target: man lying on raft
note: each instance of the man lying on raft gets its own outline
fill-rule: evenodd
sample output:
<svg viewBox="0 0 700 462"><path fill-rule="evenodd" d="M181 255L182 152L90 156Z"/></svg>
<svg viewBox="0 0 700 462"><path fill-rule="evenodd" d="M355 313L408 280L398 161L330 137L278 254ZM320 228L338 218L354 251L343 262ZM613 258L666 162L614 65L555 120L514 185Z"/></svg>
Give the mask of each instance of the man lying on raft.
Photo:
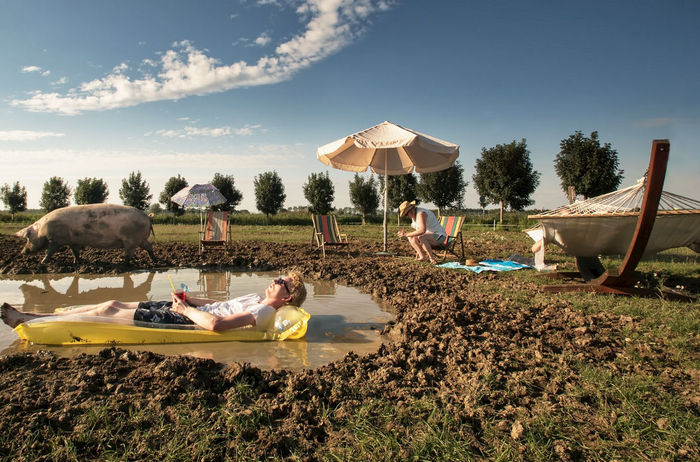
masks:
<svg viewBox="0 0 700 462"><path fill-rule="evenodd" d="M112 300L93 307L85 307L54 313L21 312L5 302L0 309L1 319L12 328L26 321L43 317L72 315L77 314L108 317L146 322L170 324L195 324L207 330L218 331L247 326L257 326L263 329L273 324L277 309L287 304L299 306L305 301L306 291L301 274L297 272L291 272L286 276L276 278L266 289L264 298L256 294L249 294L225 301L187 297L183 302L176 294L172 294L172 301L123 302Z"/></svg>

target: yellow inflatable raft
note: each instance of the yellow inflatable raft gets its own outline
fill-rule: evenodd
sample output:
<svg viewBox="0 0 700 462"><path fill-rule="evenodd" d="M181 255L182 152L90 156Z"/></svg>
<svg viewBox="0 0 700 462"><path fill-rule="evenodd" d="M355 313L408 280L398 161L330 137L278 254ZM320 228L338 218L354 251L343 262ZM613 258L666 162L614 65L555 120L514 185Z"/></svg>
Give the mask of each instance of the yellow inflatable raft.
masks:
<svg viewBox="0 0 700 462"><path fill-rule="evenodd" d="M104 317L73 315L40 318L20 324L15 329L21 339L38 344L52 345L107 344L163 344L244 341L277 341L303 338L306 333L310 314L300 308L286 306L281 308L277 312L273 331L263 331L252 328L241 328L218 332L209 331L192 325L172 325L145 323Z"/></svg>

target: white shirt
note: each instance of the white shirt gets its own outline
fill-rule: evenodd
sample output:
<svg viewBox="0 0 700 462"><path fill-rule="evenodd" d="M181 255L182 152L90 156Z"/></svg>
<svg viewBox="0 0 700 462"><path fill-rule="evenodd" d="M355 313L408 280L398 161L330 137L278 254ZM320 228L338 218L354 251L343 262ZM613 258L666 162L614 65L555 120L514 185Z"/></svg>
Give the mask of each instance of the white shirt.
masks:
<svg viewBox="0 0 700 462"><path fill-rule="evenodd" d="M415 229L417 229L417 221L418 213L423 212L426 214L425 223L425 231L430 232L436 235L436 238L440 236L444 238L447 234L445 230L440 224L433 212L427 209L421 208L416 208L416 219L413 219L411 226Z"/></svg>
<svg viewBox="0 0 700 462"><path fill-rule="evenodd" d="M207 312L220 317L224 317L247 312L251 314L255 319L256 324L255 326L256 330L268 330L272 328L276 314L276 310L270 306L262 303L263 298L256 294L252 293L229 300L211 303L196 308L201 311Z"/></svg>

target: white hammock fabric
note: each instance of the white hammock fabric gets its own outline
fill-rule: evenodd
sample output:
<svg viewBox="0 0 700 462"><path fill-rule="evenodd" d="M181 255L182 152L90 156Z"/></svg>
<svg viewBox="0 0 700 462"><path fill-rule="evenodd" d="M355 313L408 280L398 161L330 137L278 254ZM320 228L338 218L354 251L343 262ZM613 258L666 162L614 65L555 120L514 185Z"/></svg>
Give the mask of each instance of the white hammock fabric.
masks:
<svg viewBox="0 0 700 462"><path fill-rule="evenodd" d="M579 257L595 257L601 255L625 255L634 235L644 193L645 183L642 178L633 186L536 215L528 217L539 220L540 226L534 229L526 231L535 241L544 240L544 244L555 243L571 255ZM646 257L670 248L689 246L700 243L700 201L663 191L661 196L659 206L653 228L643 256Z"/></svg>

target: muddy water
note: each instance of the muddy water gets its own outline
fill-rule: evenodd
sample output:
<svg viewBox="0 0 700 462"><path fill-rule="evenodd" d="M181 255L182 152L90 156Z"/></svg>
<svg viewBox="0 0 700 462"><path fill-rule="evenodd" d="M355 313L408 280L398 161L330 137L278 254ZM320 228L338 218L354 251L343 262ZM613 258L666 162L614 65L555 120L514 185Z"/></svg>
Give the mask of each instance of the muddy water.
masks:
<svg viewBox="0 0 700 462"><path fill-rule="evenodd" d="M360 354L376 351L381 342L380 333L385 325L393 316L369 296L349 287L341 286L331 281L306 281L308 296L303 308L312 315L306 337L300 340L279 342L232 342L201 344L124 346L133 350L146 350L169 355L183 354L212 359L218 362L247 362L264 369L284 368L289 369L315 368L342 357L350 350ZM111 299L130 301L169 299L171 289L168 273L176 286L184 283L192 295L221 300L253 292L262 294L269 283L269 279L278 276L278 272L254 273L222 272L205 272L193 269L180 269L167 272L147 272L108 276L72 275L62 274L17 276L0 278L0 300L26 311L51 312L56 308L92 305ZM61 356L73 356L83 353L96 353L104 346L86 346L66 347L34 345L21 341L13 330L0 322L0 354L25 351L50 350Z"/></svg>

